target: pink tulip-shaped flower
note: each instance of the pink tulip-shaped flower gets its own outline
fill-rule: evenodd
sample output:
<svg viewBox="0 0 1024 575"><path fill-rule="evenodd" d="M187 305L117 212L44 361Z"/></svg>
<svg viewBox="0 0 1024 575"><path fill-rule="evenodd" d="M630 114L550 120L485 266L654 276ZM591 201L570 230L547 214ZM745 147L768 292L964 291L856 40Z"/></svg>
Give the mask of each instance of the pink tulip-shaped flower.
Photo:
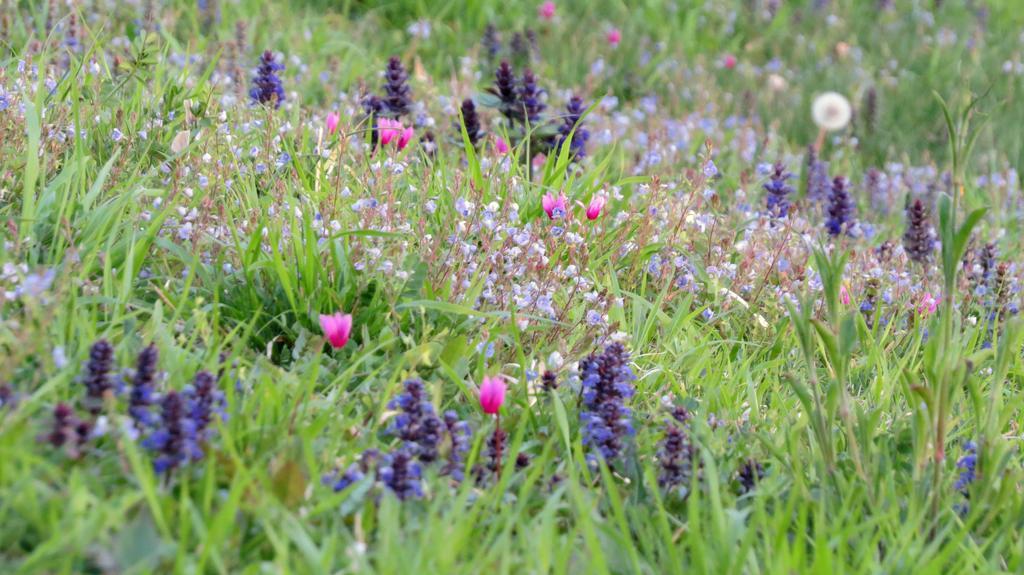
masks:
<svg viewBox="0 0 1024 575"><path fill-rule="evenodd" d="M556 6L554 2L550 0L547 0L541 4L538 8L538 13L539 17L547 21L553 20L556 10Z"/></svg>
<svg viewBox="0 0 1024 575"><path fill-rule="evenodd" d="M547 159L546 155L542 153L538 153L533 157L531 162L534 169L539 169L543 167Z"/></svg>
<svg viewBox="0 0 1024 575"><path fill-rule="evenodd" d="M378 127L379 140L382 146L387 146L399 135L402 128L399 121L388 118L381 118L378 122Z"/></svg>
<svg viewBox="0 0 1024 575"><path fill-rule="evenodd" d="M617 28L612 28L607 32L606 39L609 45L614 48L620 44L622 37L621 31Z"/></svg>
<svg viewBox="0 0 1024 575"><path fill-rule="evenodd" d="M549 219L564 218L568 212L568 199L564 194L560 194L557 198L547 192L542 199L542 207Z"/></svg>
<svg viewBox="0 0 1024 575"><path fill-rule="evenodd" d="M398 150L403 150L408 144L412 138L414 133L413 127L408 127L401 131L396 144Z"/></svg>
<svg viewBox="0 0 1024 575"><path fill-rule="evenodd" d="M586 209L586 217L590 220L595 220L599 218L606 201L606 197L599 195L595 195Z"/></svg>
<svg viewBox="0 0 1024 575"><path fill-rule="evenodd" d="M843 305L849 305L851 301L850 295L845 285L842 285L840 289L840 300Z"/></svg>
<svg viewBox="0 0 1024 575"><path fill-rule="evenodd" d="M939 302L939 298L934 297L930 292L925 292L920 299L917 310L920 315L927 316L933 314L937 309Z"/></svg>
<svg viewBox="0 0 1024 575"><path fill-rule="evenodd" d="M495 151L500 155L507 154L509 150L509 146L507 142L502 138L498 137L495 141Z"/></svg>
<svg viewBox="0 0 1024 575"><path fill-rule="evenodd" d="M387 118L383 118L378 121L378 127L379 139L382 146L387 146L393 142L398 150L403 150L408 144L414 133L413 127L405 128L400 121Z"/></svg>
<svg viewBox="0 0 1024 575"><path fill-rule="evenodd" d="M339 124L340 118L340 114L333 112L329 112L326 118L326 127L329 134L332 135L336 132Z"/></svg>
<svg viewBox="0 0 1024 575"><path fill-rule="evenodd" d="M498 376L491 377L485 376L479 390L479 399L482 410L487 414L496 415L504 402L506 390L506 385L502 379Z"/></svg>
<svg viewBox="0 0 1024 575"><path fill-rule="evenodd" d="M320 325L325 336L333 348L339 349L345 346L349 340L352 327L352 315L340 312L330 315L326 315L320 314L319 319Z"/></svg>
<svg viewBox="0 0 1024 575"><path fill-rule="evenodd" d="M730 70L734 69L737 63L737 57L731 54L726 54L722 60L722 64L726 69Z"/></svg>

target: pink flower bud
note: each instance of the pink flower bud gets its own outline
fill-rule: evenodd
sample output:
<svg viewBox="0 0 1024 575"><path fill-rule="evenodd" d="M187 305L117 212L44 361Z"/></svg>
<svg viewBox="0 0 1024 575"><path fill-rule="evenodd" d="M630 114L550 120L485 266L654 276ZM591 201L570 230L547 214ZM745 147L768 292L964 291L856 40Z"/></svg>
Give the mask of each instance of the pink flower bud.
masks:
<svg viewBox="0 0 1024 575"><path fill-rule="evenodd" d="M505 399L506 386L503 380L498 376L491 377L485 376L479 390L479 399L482 410L487 414L494 415L498 413Z"/></svg>
<svg viewBox="0 0 1024 575"><path fill-rule="evenodd" d="M609 45L614 48L620 44L622 37L621 31L617 28L611 28L607 33L606 38Z"/></svg>
<svg viewBox="0 0 1024 575"><path fill-rule="evenodd" d="M606 197L599 195L595 195L586 209L586 217L590 220L595 220L599 218L606 201Z"/></svg>
<svg viewBox="0 0 1024 575"><path fill-rule="evenodd" d="M408 127L403 130L397 142L397 149L402 150L406 147L412 138L414 133L413 127Z"/></svg>
<svg viewBox="0 0 1024 575"><path fill-rule="evenodd" d="M734 69L737 63L737 57L731 54L727 54L723 57L722 64L726 69L730 70Z"/></svg>
<svg viewBox="0 0 1024 575"><path fill-rule="evenodd" d="M502 138L498 137L495 141L495 151L500 155L507 154L509 150L509 146L507 142Z"/></svg>
<svg viewBox="0 0 1024 575"><path fill-rule="evenodd" d="M845 285L842 285L840 289L840 300L843 305L849 305L851 301L850 295Z"/></svg>
<svg viewBox="0 0 1024 575"><path fill-rule="evenodd" d="M346 345L350 337L352 326L352 315L340 312L330 315L320 315L319 320L321 328L325 336L332 347L336 349L340 349Z"/></svg>
<svg viewBox="0 0 1024 575"><path fill-rule="evenodd" d="M327 114L326 121L326 127L329 134L333 135L337 130L339 124L340 118L340 114L333 112Z"/></svg>
<svg viewBox="0 0 1024 575"><path fill-rule="evenodd" d="M556 10L556 6L554 2L550 0L547 0L540 5L538 9L538 13L539 17L545 20L549 21L553 19L555 15Z"/></svg>

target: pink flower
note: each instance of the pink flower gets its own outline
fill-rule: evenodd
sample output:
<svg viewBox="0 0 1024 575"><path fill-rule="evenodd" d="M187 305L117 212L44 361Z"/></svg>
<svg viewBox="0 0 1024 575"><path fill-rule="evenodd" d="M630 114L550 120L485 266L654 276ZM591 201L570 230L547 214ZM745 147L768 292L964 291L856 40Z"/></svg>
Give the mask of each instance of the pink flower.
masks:
<svg viewBox="0 0 1024 575"><path fill-rule="evenodd" d="M336 349L340 349L346 345L350 337L352 326L352 315L338 312L332 315L320 315L319 320L321 328L332 347Z"/></svg>
<svg viewBox="0 0 1024 575"><path fill-rule="evenodd" d="M845 285L842 285L840 289L840 300L843 305L849 305L851 301L850 295Z"/></svg>
<svg viewBox="0 0 1024 575"><path fill-rule="evenodd" d="M507 142L502 138L498 137L495 141L495 151L500 155L507 154L509 150L509 146Z"/></svg>
<svg viewBox="0 0 1024 575"><path fill-rule="evenodd" d="M564 218L568 212L568 202L567 198L564 194L560 194L557 198L547 192L542 199L542 205L543 209L550 219L554 219L557 217ZM556 213L555 210L560 210L560 213Z"/></svg>
<svg viewBox="0 0 1024 575"><path fill-rule="evenodd" d="M614 48L618 46L621 41L622 37L621 31L617 28L611 28L607 33L606 37L608 44Z"/></svg>
<svg viewBox="0 0 1024 575"><path fill-rule="evenodd" d="M731 54L727 54L723 57L722 64L726 69L730 70L734 69L737 63L737 58Z"/></svg>
<svg viewBox="0 0 1024 575"><path fill-rule="evenodd" d="M935 297L929 292L925 292L922 296L917 307L917 311L921 315L927 316L933 314L937 309L940 299Z"/></svg>
<svg viewBox="0 0 1024 575"><path fill-rule="evenodd" d="M340 119L340 114L333 112L327 113L326 122L326 127L329 134L333 135L337 130Z"/></svg>
<svg viewBox="0 0 1024 575"><path fill-rule="evenodd" d="M606 201L606 197L599 195L594 196L586 210L586 217L590 220L595 220L599 218Z"/></svg>
<svg viewBox="0 0 1024 575"><path fill-rule="evenodd" d="M538 9L538 13L539 17L545 20L549 21L553 19L556 11L556 6L554 2L550 0L547 0L540 5Z"/></svg>
<svg viewBox="0 0 1024 575"><path fill-rule="evenodd" d="M546 160L546 155L542 153L538 153L533 157L532 161L532 165L534 169L539 169L543 167Z"/></svg>
<svg viewBox="0 0 1024 575"><path fill-rule="evenodd" d="M413 136L414 132L413 127L409 127L404 129L401 133L397 142L397 150L403 150L407 146Z"/></svg>
<svg viewBox="0 0 1024 575"><path fill-rule="evenodd" d="M481 407L486 414L494 415L498 413L505 400L506 386L503 380L498 376L491 377L485 376L479 390L479 399Z"/></svg>
<svg viewBox="0 0 1024 575"><path fill-rule="evenodd" d="M378 129L380 142L382 146L388 146L393 140L398 150L403 150L408 144L414 133L413 127L406 128L397 120L387 118L383 118L378 121Z"/></svg>

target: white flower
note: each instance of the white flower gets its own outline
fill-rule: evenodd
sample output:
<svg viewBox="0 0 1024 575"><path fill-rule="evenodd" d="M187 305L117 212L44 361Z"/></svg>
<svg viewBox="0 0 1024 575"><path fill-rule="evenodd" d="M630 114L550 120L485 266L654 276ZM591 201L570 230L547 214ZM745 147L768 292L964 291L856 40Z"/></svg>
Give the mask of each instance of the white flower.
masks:
<svg viewBox="0 0 1024 575"><path fill-rule="evenodd" d="M852 109L849 100L844 96L835 92L826 92L816 97L812 105L812 116L814 121L820 128L830 131L842 130L850 122L852 115Z"/></svg>

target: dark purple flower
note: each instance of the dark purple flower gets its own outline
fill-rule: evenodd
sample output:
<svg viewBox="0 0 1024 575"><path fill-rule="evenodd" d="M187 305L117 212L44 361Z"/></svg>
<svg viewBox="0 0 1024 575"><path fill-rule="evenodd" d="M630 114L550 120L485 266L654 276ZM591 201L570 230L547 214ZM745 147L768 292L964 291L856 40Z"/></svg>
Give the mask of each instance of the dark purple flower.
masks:
<svg viewBox="0 0 1024 575"><path fill-rule="evenodd" d="M460 420L454 411L447 411L444 415L444 423L451 444L447 461L442 471L442 475L450 475L455 482L460 482L464 479L463 458L470 451L471 430L467 422Z"/></svg>
<svg viewBox="0 0 1024 575"><path fill-rule="evenodd" d="M854 224L855 207L853 199L848 191L849 185L845 178L838 176L833 179L827 214L826 227L830 235L834 237L843 234L848 234Z"/></svg>
<svg viewBox="0 0 1024 575"><path fill-rule="evenodd" d="M114 355L114 348L106 339L99 339L90 347L89 359L85 366L85 372L83 378L83 383L86 388L85 404L90 413L97 414L101 411L106 398L113 393L113 385L110 379L110 373L113 367Z"/></svg>
<svg viewBox="0 0 1024 575"><path fill-rule="evenodd" d="M401 500L412 498L421 498L424 494L422 484L422 471L415 459L415 454L405 446L392 453L382 457L377 472L378 479Z"/></svg>
<svg viewBox="0 0 1024 575"><path fill-rule="evenodd" d="M522 111L522 118L526 121L533 127L537 126L541 121L541 115L546 107L544 100L545 91L539 87L537 79L532 70L527 69L523 72L518 91L520 104Z"/></svg>
<svg viewBox="0 0 1024 575"><path fill-rule="evenodd" d="M197 442L196 425L190 414L185 396L177 391L170 391L162 398L159 424L142 443L144 447L157 453L153 465L156 473L168 472L190 461L201 459L203 455L201 448Z"/></svg>
<svg viewBox="0 0 1024 575"><path fill-rule="evenodd" d="M559 130L558 150L568 141L571 133L572 138L569 144L570 158L575 161L582 160L586 155L586 145L589 138L589 131L581 124L581 119L586 107L581 97L573 96L567 105L565 114Z"/></svg>
<svg viewBox="0 0 1024 575"><path fill-rule="evenodd" d="M789 196L793 191L793 188L787 184L787 180L791 179L793 175L785 170L785 166L781 161L774 165L773 171L768 181L763 186L767 194L767 198L766 202L767 210L771 216L781 218L787 216L790 207Z"/></svg>
<svg viewBox="0 0 1024 575"><path fill-rule="evenodd" d="M50 433L39 439L47 441L55 448L64 448L70 457L77 458L80 454L81 447L85 445L89 439L91 429L91 425L77 416L71 406L65 403L58 403L53 410L53 425Z"/></svg>
<svg viewBox="0 0 1024 575"><path fill-rule="evenodd" d="M190 415L195 424L197 438L201 440L208 439L212 431L209 426L215 418L226 419L226 400L223 392L216 388L216 378L209 371L200 371L195 376L192 385L185 391L190 405Z"/></svg>
<svg viewBox="0 0 1024 575"><path fill-rule="evenodd" d="M516 85L516 79L511 66L508 61L502 61L499 66L495 74L495 84L487 90L500 99L499 109L502 113L506 117L510 124L521 116L521 112Z"/></svg>
<svg viewBox="0 0 1024 575"><path fill-rule="evenodd" d="M740 494L750 493L764 477L765 473L763 465L758 461L752 458L744 461L737 473L737 480L739 484Z"/></svg>
<svg viewBox="0 0 1024 575"><path fill-rule="evenodd" d="M485 29L482 41L483 46L489 60L493 63L500 52L501 48L501 44L498 32L496 28L493 24L488 24Z"/></svg>
<svg viewBox="0 0 1024 575"><path fill-rule="evenodd" d="M960 474L953 487L965 496L969 496L969 487L977 478L976 468L977 462L977 445L972 441L967 441L963 447L964 453L956 463L956 467L960 470Z"/></svg>
<svg viewBox="0 0 1024 575"><path fill-rule="evenodd" d="M830 196L831 184L828 172L828 163L822 161L818 158L817 153L813 146L809 146L807 154L806 164L807 174L807 197L812 201L818 203L825 201Z"/></svg>
<svg viewBox="0 0 1024 575"><path fill-rule="evenodd" d="M265 50L262 55L249 94L253 102L258 104L271 105L276 109L285 101L285 94L282 82L277 73L284 70L284 65L277 62L271 50Z"/></svg>
<svg viewBox="0 0 1024 575"><path fill-rule="evenodd" d="M384 102L387 116L391 118L399 118L409 113L412 104L411 97L411 89L408 84L408 74L398 57L390 57L385 72L385 83L384 87L385 95Z"/></svg>
<svg viewBox="0 0 1024 575"><path fill-rule="evenodd" d="M631 421L631 410L624 404L634 393L632 381L636 378L628 364L629 354L621 344L613 343L601 354L593 354L580 362L579 369L581 378L583 407L580 413L582 426L583 442L594 450L588 458L598 455L610 464L620 455L625 437L634 433Z"/></svg>
<svg viewBox="0 0 1024 575"><path fill-rule="evenodd" d="M657 456L661 470L658 480L660 486L671 489L680 486L688 485L693 476L696 463L697 450L690 440L687 432L686 423L689 418L689 414L685 409L680 407L673 412L672 417L666 423L664 436L659 446Z"/></svg>
<svg viewBox="0 0 1024 575"><path fill-rule="evenodd" d="M469 141L475 147L484 136L484 133L481 127L480 120L474 101L467 98L461 103L461 115ZM461 126L456 126L459 132L459 137L461 140Z"/></svg>
<svg viewBox="0 0 1024 575"><path fill-rule="evenodd" d="M411 379L404 383L405 391L397 396L388 404L390 409L397 409L401 411L392 421L388 431L406 442L407 449L425 463L438 459L440 446L446 430L444 422L436 415L435 409L426 392L423 382L417 379Z"/></svg>
<svg viewBox="0 0 1024 575"><path fill-rule="evenodd" d="M154 344L149 344L138 356L136 369L129 394L129 414L139 429L146 427L154 423L155 417L150 408L156 402L156 393L155 384L159 354L158 349Z"/></svg>
<svg viewBox="0 0 1024 575"><path fill-rule="evenodd" d="M377 119L383 115L386 107L384 103L378 96L372 94L365 97L362 101L362 106L365 112L364 124L369 132L370 138L370 149L372 150L376 148L379 140L379 136L377 128Z"/></svg>
<svg viewBox="0 0 1024 575"><path fill-rule="evenodd" d="M904 249L909 259L922 264L926 264L930 261L935 241L933 232L930 222L930 216L928 208L922 200L919 198L914 200L906 210L907 226L903 238Z"/></svg>

